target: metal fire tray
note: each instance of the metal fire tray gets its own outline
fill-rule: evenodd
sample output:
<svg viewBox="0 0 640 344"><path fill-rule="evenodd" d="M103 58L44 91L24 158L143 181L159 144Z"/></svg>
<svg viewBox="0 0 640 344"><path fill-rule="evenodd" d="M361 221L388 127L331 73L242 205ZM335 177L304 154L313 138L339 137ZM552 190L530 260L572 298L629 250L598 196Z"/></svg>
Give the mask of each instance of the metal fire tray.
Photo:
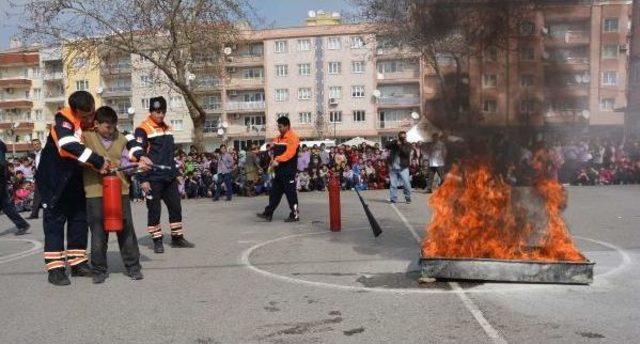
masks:
<svg viewBox="0 0 640 344"><path fill-rule="evenodd" d="M594 263L589 261L579 262L557 261L504 260L480 258L455 258L433 257L422 257L420 261L421 265L422 277L429 277L438 279L504 282L539 283L566 284L589 284L593 282L593 269Z"/></svg>

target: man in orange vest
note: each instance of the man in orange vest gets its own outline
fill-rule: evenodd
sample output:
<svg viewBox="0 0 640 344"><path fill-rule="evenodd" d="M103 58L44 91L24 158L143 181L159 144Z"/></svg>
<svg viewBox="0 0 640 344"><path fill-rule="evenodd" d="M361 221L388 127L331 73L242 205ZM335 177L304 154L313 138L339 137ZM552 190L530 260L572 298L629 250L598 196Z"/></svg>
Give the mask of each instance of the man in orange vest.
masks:
<svg viewBox="0 0 640 344"><path fill-rule="evenodd" d="M174 158L174 139L171 129L164 121L167 110L166 100L162 97L155 97L150 99L150 115L135 130L134 135L136 140L142 147L146 155L156 167L164 165L164 169L157 168L140 174L141 187L146 194L148 214L148 230L154 242L154 253L164 253L163 236L160 224L161 210L161 200L163 200L169 212L169 225L171 232L171 246L178 248L191 248L196 246L184 238L181 209L181 200L178 189L177 171Z"/></svg>
<svg viewBox="0 0 640 344"><path fill-rule="evenodd" d="M280 203L283 193L286 197L290 208L290 215L284 222L295 222L299 221L299 216L298 201L296 187L297 158L299 146L299 137L291 128L291 124L289 118L285 117L280 117L277 121L278 128L280 135L274 140L273 145L274 156L269 169L274 170L275 174L272 183L272 189L269 195L269 203L263 213L256 214L257 216L268 221L272 221L273 213Z"/></svg>
<svg viewBox="0 0 640 344"><path fill-rule="evenodd" d="M70 285L65 268L69 264L72 276L92 276L92 271L88 263L86 248L87 244L88 228L86 214L86 201L83 183L83 167L87 166L103 174L107 173L110 164L108 160L92 151L82 143L82 128L90 128L93 124L95 105L94 99L91 94L85 91L76 91L68 99L68 107L62 108L56 115L40 159L40 164L35 176L41 196L44 210L43 223L45 238L44 256L49 282L55 285ZM131 138L127 145L132 149L137 143ZM67 247L65 251L65 223L67 227ZM136 158L142 157L142 149L138 148Z"/></svg>

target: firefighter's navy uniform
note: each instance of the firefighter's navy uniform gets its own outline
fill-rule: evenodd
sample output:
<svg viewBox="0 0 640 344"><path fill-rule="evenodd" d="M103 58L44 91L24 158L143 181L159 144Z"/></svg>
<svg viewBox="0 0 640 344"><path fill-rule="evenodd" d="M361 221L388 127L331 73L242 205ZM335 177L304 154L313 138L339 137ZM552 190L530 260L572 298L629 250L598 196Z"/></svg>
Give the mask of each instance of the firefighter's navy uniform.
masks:
<svg viewBox="0 0 640 344"><path fill-rule="evenodd" d="M40 164L35 176L42 199L42 205L44 209L43 225L45 237L44 257L47 271L55 269L64 269L67 264L71 267L86 265L88 260L86 249L87 245L88 227L86 215L86 201L83 183L83 165L99 170L103 165L105 161L103 157L95 153L83 144L83 135L81 125L81 119L76 117L68 106L57 113L41 156ZM141 156L143 150L131 136L126 146L134 156ZM67 227L66 235L67 246L65 251L65 223Z"/></svg>
<svg viewBox="0 0 640 344"><path fill-rule="evenodd" d="M297 158L299 146L299 136L290 129L285 134L277 137L273 142L274 156L274 160L279 163L275 168L275 176L272 181L272 189L269 196L269 203L263 214L270 219L278 206L283 195L285 194L291 211L288 220L298 220L298 201L296 187Z"/></svg>
<svg viewBox="0 0 640 344"><path fill-rule="evenodd" d="M181 200L178 189L177 171L174 159L174 138L170 127L163 122L157 124L149 115L136 129L134 133L136 141L140 143L147 157L152 161L154 165L166 166L166 169L154 169L140 174L139 179L141 183L150 182L151 191L146 200L148 211L148 225L147 229L154 242L156 252L160 254L163 250L158 251L158 245L161 246L163 235L160 223L161 211L161 199L166 204L169 215L169 224L173 247L194 247L184 239L184 235L182 219ZM150 99L150 111L159 110L166 111L166 101L162 96Z"/></svg>

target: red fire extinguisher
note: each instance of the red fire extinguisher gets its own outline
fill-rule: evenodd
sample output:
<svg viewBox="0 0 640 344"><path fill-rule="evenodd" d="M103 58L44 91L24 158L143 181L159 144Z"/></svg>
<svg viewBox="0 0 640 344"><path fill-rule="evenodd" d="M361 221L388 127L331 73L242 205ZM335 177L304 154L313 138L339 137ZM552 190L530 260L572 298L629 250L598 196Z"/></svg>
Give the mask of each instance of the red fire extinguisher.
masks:
<svg viewBox="0 0 640 344"><path fill-rule="evenodd" d="M329 196L330 218L330 230L336 232L341 230L341 214L340 191L340 185L339 176L334 173L329 174L328 190Z"/></svg>
<svg viewBox="0 0 640 344"><path fill-rule="evenodd" d="M121 193L122 183L119 177L115 173L111 173L103 178L103 227L106 232L119 232L123 230L123 214Z"/></svg>

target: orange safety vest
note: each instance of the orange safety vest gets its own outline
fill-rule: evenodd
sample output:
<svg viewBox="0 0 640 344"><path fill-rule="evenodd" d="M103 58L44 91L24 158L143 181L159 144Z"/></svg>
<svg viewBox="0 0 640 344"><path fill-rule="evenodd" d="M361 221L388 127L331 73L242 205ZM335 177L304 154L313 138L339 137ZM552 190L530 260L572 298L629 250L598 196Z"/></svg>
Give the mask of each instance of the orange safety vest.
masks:
<svg viewBox="0 0 640 344"><path fill-rule="evenodd" d="M173 135L171 129L168 125L164 124L158 124L149 117L147 117L144 121L140 123L139 128L143 129L146 134L148 139L160 136L169 135ZM147 145L147 152L150 148L150 145Z"/></svg>
<svg viewBox="0 0 640 344"><path fill-rule="evenodd" d="M74 137L80 141L78 142L82 142L82 135L81 120L75 117L70 107L65 107L59 111L58 114L62 115L65 119L72 123L74 127ZM77 159L77 157L61 148L59 144L59 138L57 133L55 130L55 121L52 127L50 133L58 149L60 156L64 158L68 158Z"/></svg>

